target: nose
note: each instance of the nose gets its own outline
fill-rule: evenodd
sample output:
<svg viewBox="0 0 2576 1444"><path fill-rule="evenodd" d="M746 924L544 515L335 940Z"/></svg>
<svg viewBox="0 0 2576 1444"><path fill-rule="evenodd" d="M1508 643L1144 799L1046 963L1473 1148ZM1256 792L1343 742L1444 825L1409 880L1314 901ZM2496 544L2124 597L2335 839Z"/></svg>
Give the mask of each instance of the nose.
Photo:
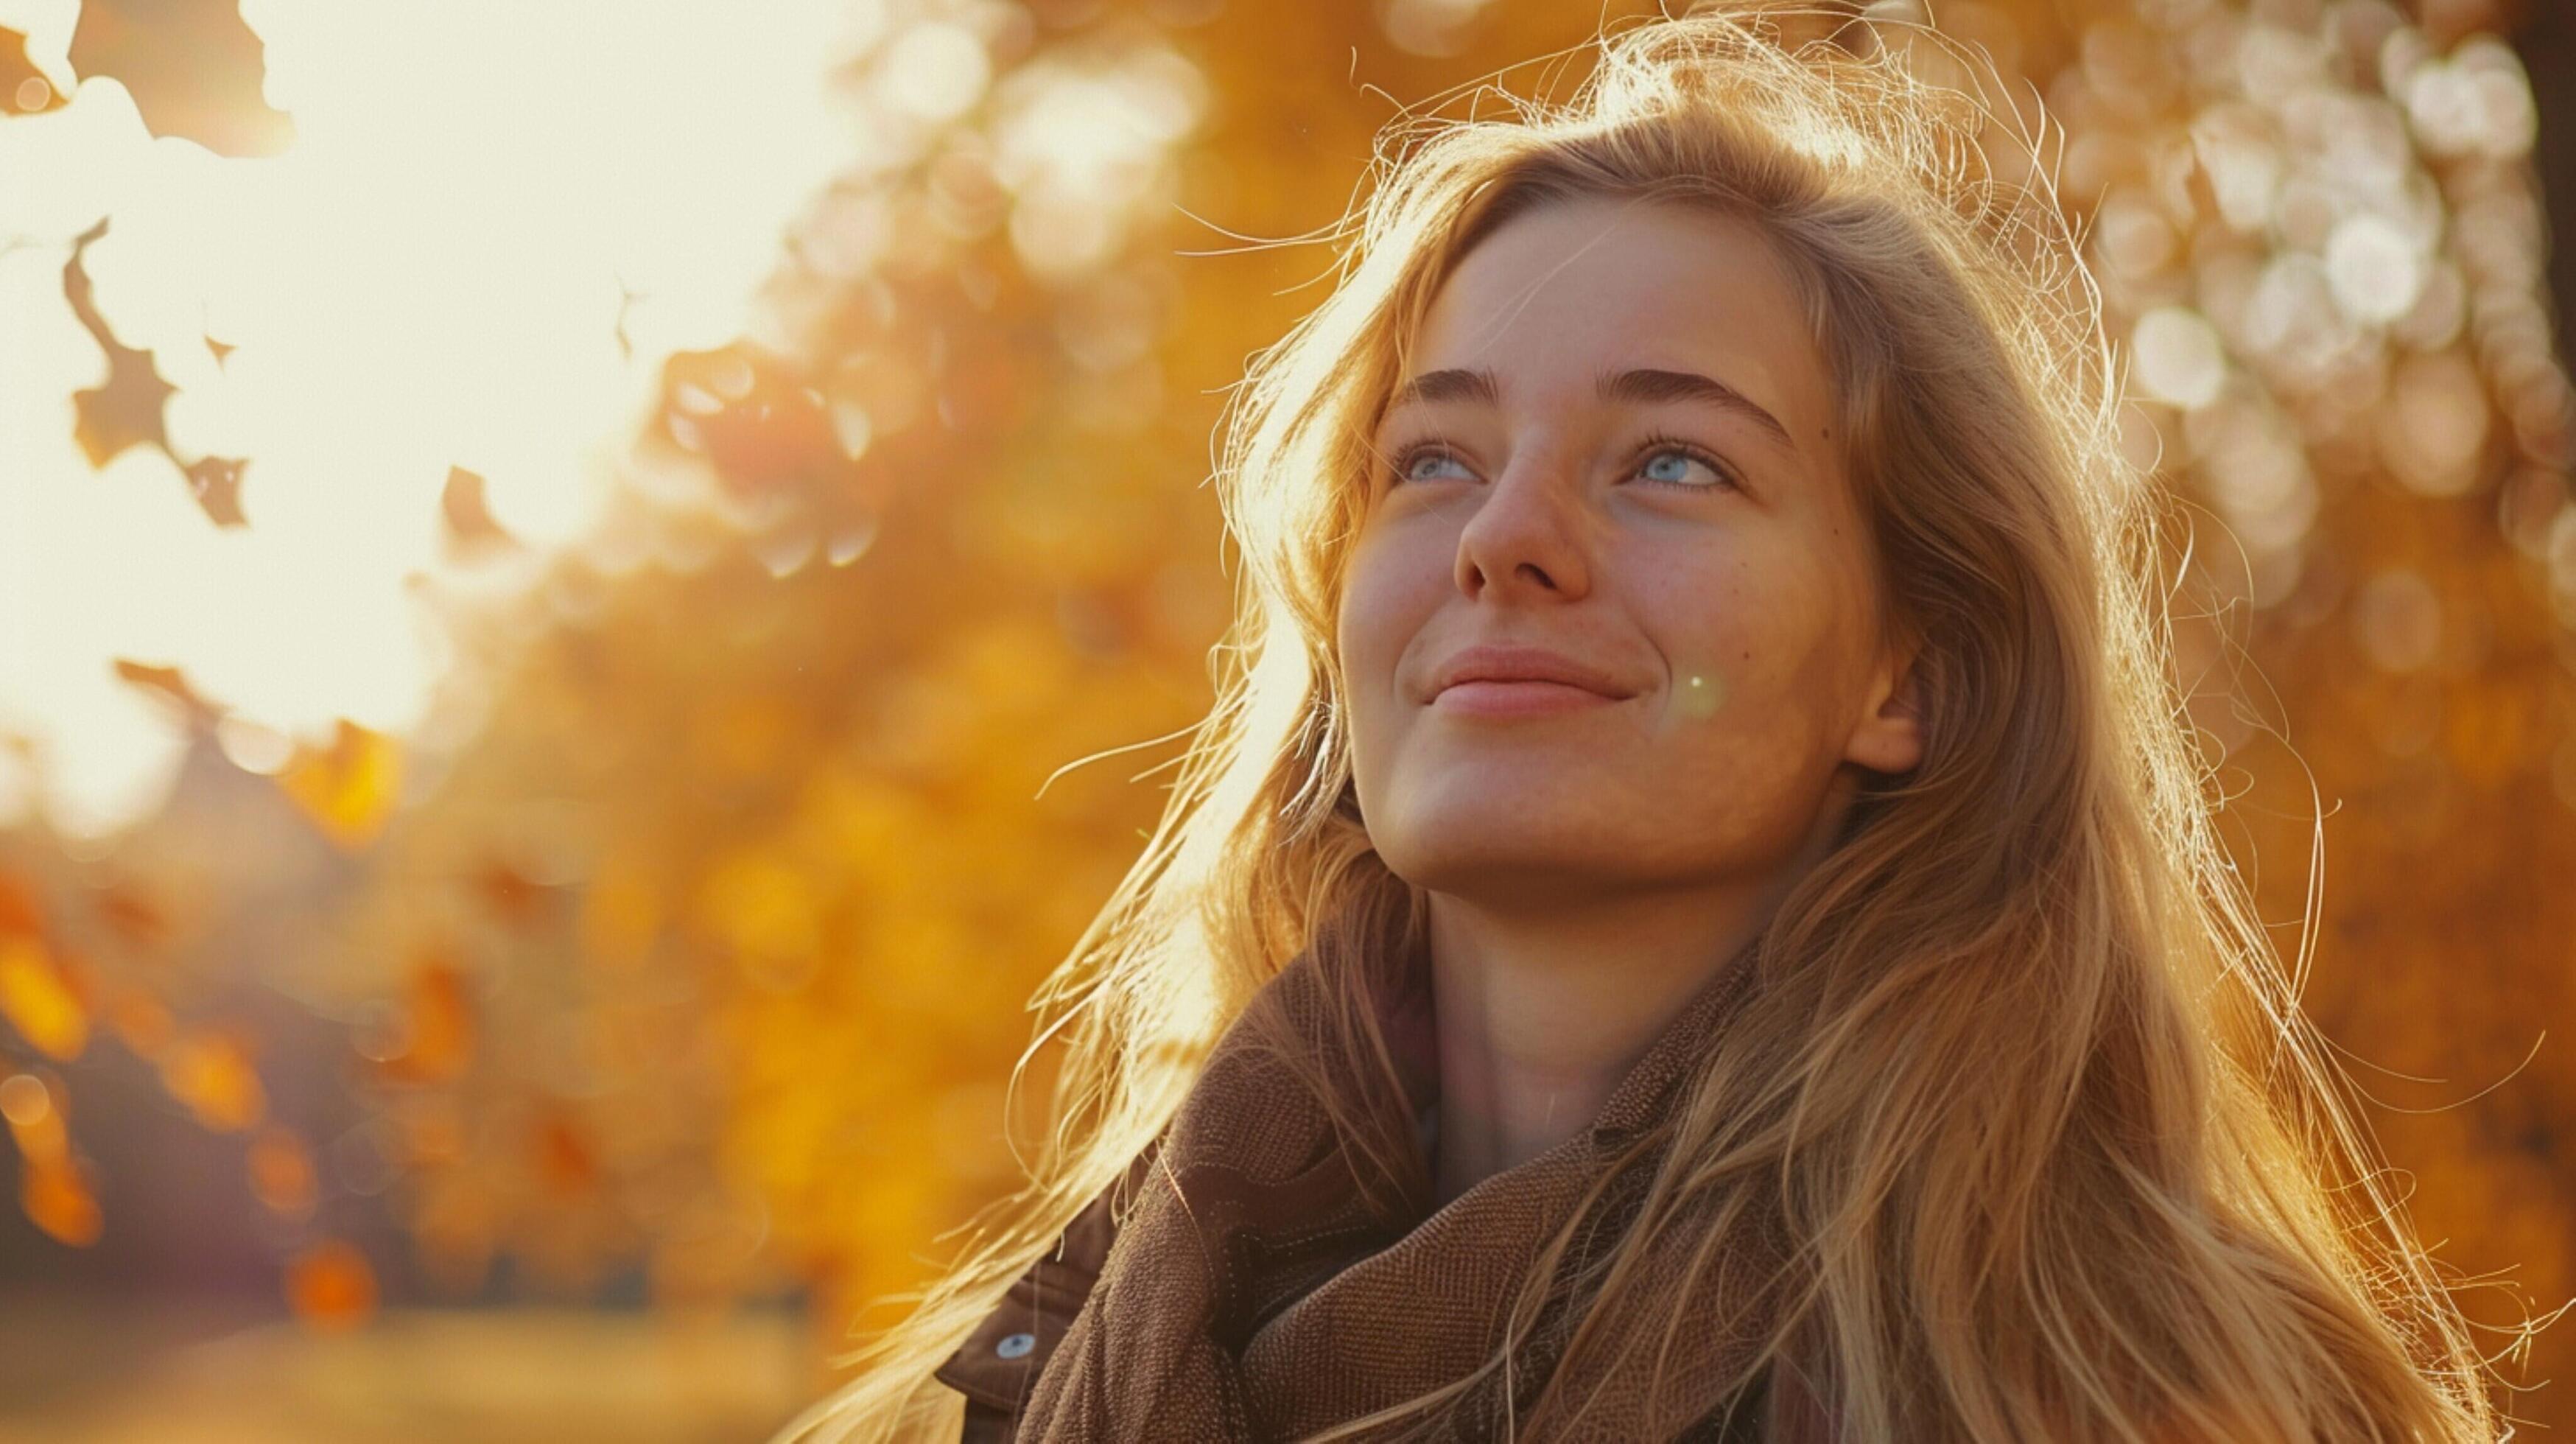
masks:
<svg viewBox="0 0 2576 1444"><path fill-rule="evenodd" d="M1475 600L1491 589L1499 589L1498 601L1519 594L1573 601L1589 592L1591 566L1577 479L1568 464L1534 448L1517 455L1482 495L1460 533L1454 576L1461 593Z"/></svg>

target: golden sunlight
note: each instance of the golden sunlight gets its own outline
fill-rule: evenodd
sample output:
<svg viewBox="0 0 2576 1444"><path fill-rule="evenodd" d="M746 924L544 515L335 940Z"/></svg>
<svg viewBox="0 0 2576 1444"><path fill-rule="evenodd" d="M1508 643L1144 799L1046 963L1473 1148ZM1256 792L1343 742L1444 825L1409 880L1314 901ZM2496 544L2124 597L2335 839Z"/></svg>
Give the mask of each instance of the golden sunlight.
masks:
<svg viewBox="0 0 2576 1444"><path fill-rule="evenodd" d="M397 736L418 720L441 665L440 638L417 609L419 587L508 589L595 517L620 445L652 407L664 358L743 335L791 220L858 143L829 71L876 39L882 15L838 0L385 4L269 0L240 7L265 50L265 80L240 105L268 104L292 119L279 153L233 157L152 127L157 97L112 75L77 75L78 0L0 0L0 26L25 33L29 60L66 103L0 129L0 313L10 340L0 360L0 733L24 737L42 766L0 750L0 822L27 814L39 788L58 828L99 836L152 809L167 786L183 740L111 661L175 667L240 723L320 742L341 716ZM454 467L482 478L490 523L524 547L457 555L442 545L442 496ZM125 437L75 419L73 393L154 383L167 383L166 422ZM245 457L221 496L183 467ZM64 306L76 257L92 307ZM116 347L149 356L118 371Z"/></svg>

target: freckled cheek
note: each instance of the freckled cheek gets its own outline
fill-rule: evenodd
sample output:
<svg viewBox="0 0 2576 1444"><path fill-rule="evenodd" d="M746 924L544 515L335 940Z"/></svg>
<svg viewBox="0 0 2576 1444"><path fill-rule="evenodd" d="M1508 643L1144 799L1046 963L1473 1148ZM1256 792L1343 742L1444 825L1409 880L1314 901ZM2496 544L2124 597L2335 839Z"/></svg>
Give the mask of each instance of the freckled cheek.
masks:
<svg viewBox="0 0 2576 1444"><path fill-rule="evenodd" d="M1814 748L1819 717L1838 672L1824 600L1803 587L1747 581L1704 609L1691 628L1671 632L1662 647L1673 670L1663 720L1669 740L1710 768L1723 771L1794 764Z"/></svg>

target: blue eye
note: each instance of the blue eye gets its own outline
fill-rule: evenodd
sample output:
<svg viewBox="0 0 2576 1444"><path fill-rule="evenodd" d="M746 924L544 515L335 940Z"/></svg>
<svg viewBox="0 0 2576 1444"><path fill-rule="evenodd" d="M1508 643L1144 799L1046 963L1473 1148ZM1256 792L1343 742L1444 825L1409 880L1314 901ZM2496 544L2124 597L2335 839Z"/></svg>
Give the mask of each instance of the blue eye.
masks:
<svg viewBox="0 0 2576 1444"><path fill-rule="evenodd" d="M1650 438L1635 475L1654 484L1694 490L1735 489L1738 485L1732 469L1696 447L1670 438ZM1396 470L1399 481L1417 482L1452 478L1441 476L1437 468L1444 466L1456 468L1456 476L1472 480L1473 474L1465 462L1443 443L1428 443L1398 456ZM1703 479L1695 479L1691 470L1695 467L1708 475Z"/></svg>
<svg viewBox="0 0 2576 1444"><path fill-rule="evenodd" d="M1407 453L1401 458L1398 470L1402 480L1418 481L1438 479L1422 470L1425 463L1445 463L1456 466L1464 472L1464 463L1444 446L1428 445Z"/></svg>
<svg viewBox="0 0 2576 1444"><path fill-rule="evenodd" d="M1670 438L1649 438L1637 475L1656 484L1691 489L1734 488L1737 484L1732 470L1697 448ZM1690 479L1692 466L1710 474L1710 480L1704 481Z"/></svg>

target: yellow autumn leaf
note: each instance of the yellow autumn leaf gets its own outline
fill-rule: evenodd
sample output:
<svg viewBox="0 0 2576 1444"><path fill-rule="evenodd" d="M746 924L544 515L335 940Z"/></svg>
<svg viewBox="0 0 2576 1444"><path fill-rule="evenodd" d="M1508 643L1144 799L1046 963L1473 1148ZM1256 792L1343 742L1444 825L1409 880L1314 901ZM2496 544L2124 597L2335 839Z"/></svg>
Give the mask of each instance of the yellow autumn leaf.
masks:
<svg viewBox="0 0 2576 1444"><path fill-rule="evenodd" d="M32 936L0 937L0 1016L5 1016L29 1045L58 1061L70 1061L83 1053L89 1033L89 1014L50 952Z"/></svg>
<svg viewBox="0 0 2576 1444"><path fill-rule="evenodd" d="M202 1125L218 1132L237 1132L260 1123L266 1112L266 1095L246 1050L238 1040L224 1033L201 1032L182 1035L161 1054L160 1075L167 1091L190 1110Z"/></svg>
<svg viewBox="0 0 2576 1444"><path fill-rule="evenodd" d="M398 739L343 719L338 722L334 742L327 748L303 747L278 777L278 784L313 823L337 844L352 849L372 841L382 829L398 799L402 770L402 751Z"/></svg>
<svg viewBox="0 0 2576 1444"><path fill-rule="evenodd" d="M85 1247L97 1241L103 1230L103 1215L92 1188L87 1167L75 1159L66 1158L40 1163L31 1161L21 1178L21 1206L27 1217L54 1240L72 1247Z"/></svg>

